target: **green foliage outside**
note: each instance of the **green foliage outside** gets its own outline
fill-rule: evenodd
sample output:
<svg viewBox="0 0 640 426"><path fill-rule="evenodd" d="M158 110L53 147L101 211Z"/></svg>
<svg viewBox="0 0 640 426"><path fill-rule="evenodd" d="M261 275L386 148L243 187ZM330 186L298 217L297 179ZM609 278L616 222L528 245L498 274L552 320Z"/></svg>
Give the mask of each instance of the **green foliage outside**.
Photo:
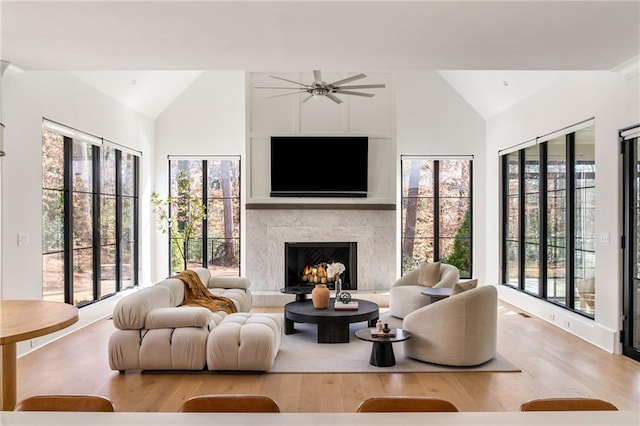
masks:
<svg viewBox="0 0 640 426"><path fill-rule="evenodd" d="M457 231L454 239L453 252L442 262L456 266L459 269L461 277L465 277L470 275L470 248L469 244L470 238L470 209L467 209L460 227Z"/></svg>
<svg viewBox="0 0 640 426"><path fill-rule="evenodd" d="M206 213L206 209L200 198L192 194L190 188L190 181L185 171L178 171L176 178L177 188L175 197L161 198L155 191L151 195L151 201L159 230L164 234L169 235L172 242L172 270L178 269L173 254L177 254L182 262L182 269L187 269L187 259L191 253L189 249L190 242L198 238L198 229Z"/></svg>

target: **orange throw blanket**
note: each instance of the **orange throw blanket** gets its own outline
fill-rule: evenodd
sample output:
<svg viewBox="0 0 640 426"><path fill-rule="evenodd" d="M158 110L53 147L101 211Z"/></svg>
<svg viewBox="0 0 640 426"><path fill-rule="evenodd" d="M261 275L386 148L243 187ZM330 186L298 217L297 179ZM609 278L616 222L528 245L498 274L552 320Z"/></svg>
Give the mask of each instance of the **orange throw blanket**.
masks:
<svg viewBox="0 0 640 426"><path fill-rule="evenodd" d="M237 312L237 308L232 300L226 297L213 295L208 290L201 280L197 273L191 270L184 270L173 277L181 280L185 284L184 300L181 306L200 306L208 308L213 312L223 311L229 313L233 313Z"/></svg>

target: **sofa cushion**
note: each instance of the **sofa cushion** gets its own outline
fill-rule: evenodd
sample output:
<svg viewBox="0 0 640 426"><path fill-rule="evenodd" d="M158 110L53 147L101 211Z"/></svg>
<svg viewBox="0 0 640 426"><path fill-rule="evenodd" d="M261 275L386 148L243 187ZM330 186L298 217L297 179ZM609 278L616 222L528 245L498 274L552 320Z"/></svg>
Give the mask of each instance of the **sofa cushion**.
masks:
<svg viewBox="0 0 640 426"><path fill-rule="evenodd" d="M153 309L173 306L172 301L173 298L171 293L167 288L158 286L154 286L144 288L134 293L128 295L119 300L114 309L113 314L113 321L115 327L122 330L129 329L141 329L144 327L147 314Z"/></svg>
<svg viewBox="0 0 640 426"><path fill-rule="evenodd" d="M234 313L228 315L218 326L211 331L207 344L207 368L214 371L223 370L265 371L270 369L274 363L281 343L283 324L282 315L266 314Z"/></svg>
<svg viewBox="0 0 640 426"><path fill-rule="evenodd" d="M455 295L471 289L476 288L478 283L477 279L475 279L464 282L457 283L453 285L451 295Z"/></svg>
<svg viewBox="0 0 640 426"><path fill-rule="evenodd" d="M184 283L180 280L176 278L168 278L155 284L154 287L159 287L167 289L170 292L171 298L170 302L168 306L178 306L182 304L184 300Z"/></svg>
<svg viewBox="0 0 640 426"><path fill-rule="evenodd" d="M230 276L212 276L208 281L207 285L209 288L242 289L246 289L250 287L250 280L244 277Z"/></svg>
<svg viewBox="0 0 640 426"><path fill-rule="evenodd" d="M429 287L431 287L439 282L440 272L440 262L429 263L425 262L420 265L419 271L418 284Z"/></svg>
<svg viewBox="0 0 640 426"><path fill-rule="evenodd" d="M146 318L145 325L145 329L189 327L204 327L208 326L212 318L212 312L208 309L203 307L183 306L184 307L157 308L148 313Z"/></svg>

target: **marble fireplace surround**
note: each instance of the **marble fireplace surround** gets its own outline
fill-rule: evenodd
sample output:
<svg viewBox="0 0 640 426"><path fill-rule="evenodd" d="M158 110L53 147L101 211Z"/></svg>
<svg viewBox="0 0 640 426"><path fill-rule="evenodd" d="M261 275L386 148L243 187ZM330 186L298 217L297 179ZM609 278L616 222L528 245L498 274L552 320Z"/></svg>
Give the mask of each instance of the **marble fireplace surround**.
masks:
<svg viewBox="0 0 640 426"><path fill-rule="evenodd" d="M251 287L254 292L279 292L284 285L285 242L327 242L340 241L357 243L357 263L358 291L367 292L387 291L396 278L396 211L388 208L382 209L345 208L333 209L288 208L281 205L277 208L272 207L266 208L248 207L246 211L246 223L245 274L251 281Z"/></svg>

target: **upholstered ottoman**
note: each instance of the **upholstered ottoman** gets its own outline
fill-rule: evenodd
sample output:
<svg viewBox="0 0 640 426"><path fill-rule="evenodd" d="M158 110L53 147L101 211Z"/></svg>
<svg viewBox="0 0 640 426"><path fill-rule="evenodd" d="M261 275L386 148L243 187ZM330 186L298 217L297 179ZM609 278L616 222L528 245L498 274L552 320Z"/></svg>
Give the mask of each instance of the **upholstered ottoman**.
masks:
<svg viewBox="0 0 640 426"><path fill-rule="evenodd" d="M283 330L283 322L282 315L266 313L262 314L240 313L233 313L225 317L223 321L210 331L206 346L207 366L210 371L265 371L270 369L273 365L281 343Z"/></svg>

